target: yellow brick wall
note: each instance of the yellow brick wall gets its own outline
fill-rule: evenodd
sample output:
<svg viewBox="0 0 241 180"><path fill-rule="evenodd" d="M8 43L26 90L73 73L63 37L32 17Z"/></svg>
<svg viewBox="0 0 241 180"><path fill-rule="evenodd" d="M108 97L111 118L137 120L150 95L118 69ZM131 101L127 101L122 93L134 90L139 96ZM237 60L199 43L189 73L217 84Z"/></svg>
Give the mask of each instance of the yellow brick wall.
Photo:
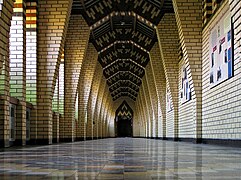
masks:
<svg viewBox="0 0 241 180"><path fill-rule="evenodd" d="M31 103L36 106L37 91L36 87L37 87L37 37L37 2L35 2L31 1L26 3L26 101Z"/></svg>
<svg viewBox="0 0 241 180"><path fill-rule="evenodd" d="M141 93L137 96L139 96L141 101L143 114L143 118L145 119L145 126L146 130L145 131L145 135L146 137L150 137L151 132L150 129L151 125L150 124L150 119L149 112L147 111L149 107L147 104L146 99L145 92L143 86L141 86L139 93Z"/></svg>
<svg viewBox="0 0 241 180"><path fill-rule="evenodd" d="M153 137L153 123L154 119L153 115L153 111L150 95L148 88L148 86L146 78L145 77L142 80L142 82L143 96L146 103L146 107L148 107L146 111L148 120L148 131L149 129L148 137Z"/></svg>
<svg viewBox="0 0 241 180"><path fill-rule="evenodd" d="M79 79L79 85L78 89L79 95L79 118L78 120L80 128L82 128L84 122L85 114L86 112L87 114L86 134L87 137L92 137L92 130L93 120L91 114L91 107L88 107L88 102L91 100L89 99L90 95L91 86L94 76L94 74L98 58L98 54L96 50L93 45L94 44L89 43L86 53L86 56L83 62Z"/></svg>
<svg viewBox="0 0 241 180"><path fill-rule="evenodd" d="M193 117L193 115L195 111L195 100L192 99L184 103L181 102L180 93L181 93L182 81L182 68L185 63L182 59L179 64L179 114L179 137L182 138L195 138L195 130L196 132L195 124L195 120Z"/></svg>
<svg viewBox="0 0 241 180"><path fill-rule="evenodd" d="M201 37L202 29L202 0L174 0L173 3L176 18L178 29L179 37L184 61L187 67L188 77L192 94L193 104L194 111L189 111L188 116L193 118L194 130L193 127L188 127L188 122L183 122L187 125L182 124L180 128L191 129L186 132L182 132L182 137L193 137L188 131L195 131L194 138L201 138L201 124L202 112L201 108L202 104L202 82L201 78L202 66L201 56L202 46L202 35ZM185 111L182 113L186 113Z"/></svg>
<svg viewBox="0 0 241 180"><path fill-rule="evenodd" d="M0 2L0 37L2 42L4 42L5 43L0 43L0 126L4 129L0 131L0 145L4 147L5 145L5 147L9 146L9 38L10 26L12 17L14 1L12 0L4 0Z"/></svg>
<svg viewBox="0 0 241 180"><path fill-rule="evenodd" d="M158 125L159 127L158 120L159 115L158 112L158 100L159 100L157 95L156 86L153 74L153 69L151 65L151 63L149 63L146 67L146 79L147 85L149 92L150 96L150 100L152 108L153 120L152 119L153 123L152 131L152 137L157 137L158 135Z"/></svg>
<svg viewBox="0 0 241 180"><path fill-rule="evenodd" d="M157 28L157 34L160 51L162 61L166 79L166 86L170 93L172 104L172 110L168 112L167 110L166 114L166 137L177 138L178 138L178 99L179 95L178 88L178 58L179 60L178 53L178 41L179 41L177 24L175 19L175 15L170 13L166 13L163 17Z"/></svg>
<svg viewBox="0 0 241 180"><path fill-rule="evenodd" d="M52 101L53 97L54 89L58 75L61 58L65 41L66 34L68 27L69 17L71 12L72 2L71 0L58 0L54 1L42 0L38 2L38 50L37 61L38 65L37 72L37 105L38 109L37 114L38 118L37 123L37 131L38 133L37 140L39 143L50 144L52 143Z"/></svg>
<svg viewBox="0 0 241 180"><path fill-rule="evenodd" d="M152 69L156 89L157 93L158 105L158 137L166 137L166 82L165 75L162 62L159 45L160 44L156 43L150 52L150 65Z"/></svg>
<svg viewBox="0 0 241 180"><path fill-rule="evenodd" d="M90 31L87 24L81 15L72 15L70 18L68 32L67 32L65 48L65 59L64 63L65 71L65 80L64 89L65 87L64 102L64 131L59 135L64 136L61 138L67 140L74 139L74 129L73 129L75 117L75 104L77 93L77 89L80 79L81 81L80 75L83 62L85 58L86 52L88 46L89 36ZM83 117L79 111L79 120L82 121ZM83 98L82 97L79 93L79 98ZM79 104L80 108L82 104ZM83 86L83 84L80 85Z"/></svg>
<svg viewBox="0 0 241 180"><path fill-rule="evenodd" d="M202 128L203 138L224 139L241 139L241 113L240 109L241 101L241 95L240 91L241 87L240 81L241 77L241 73L240 69L241 65L240 57L240 45L241 34L240 30L241 26L241 22L240 9L237 7L241 7L241 1L226 1L207 25L203 31L202 59L203 67L202 79L203 85L202 89L203 91L203 104L202 109L203 113ZM210 29L217 21L221 17L223 13L227 12L228 10L233 17L234 27L234 77L222 83L217 86L210 89L209 82L209 61L210 63L209 54L209 43Z"/></svg>
<svg viewBox="0 0 241 180"><path fill-rule="evenodd" d="M137 98L137 101L135 103L135 107L134 111L135 113L133 121L133 136L136 137L144 137L145 135L145 126L144 119L142 115L142 113L143 113L141 109L140 98Z"/></svg>
<svg viewBox="0 0 241 180"><path fill-rule="evenodd" d="M14 97L19 99L19 103L16 106L16 120L15 124L16 128L16 135L14 144L21 145L26 145L26 5L25 1L21 0L14 3L13 14L11 22L10 33L10 52L9 50L10 58L9 57L10 63L9 65L10 69L10 97Z"/></svg>
<svg viewBox="0 0 241 180"><path fill-rule="evenodd" d="M91 117L94 123L93 128L93 137L96 138L98 137L98 124L95 118L95 112L97 108L97 98L102 78L102 68L100 64L98 63L97 62L94 74L94 77L91 86L90 95L90 99L89 104L91 105L88 105L90 109Z"/></svg>
<svg viewBox="0 0 241 180"><path fill-rule="evenodd" d="M97 104L95 112L94 117L95 122L98 124L98 137L102 138L102 121L101 117L102 103L105 92L105 87L107 86L105 77L102 75L101 81L98 94L97 99Z"/></svg>

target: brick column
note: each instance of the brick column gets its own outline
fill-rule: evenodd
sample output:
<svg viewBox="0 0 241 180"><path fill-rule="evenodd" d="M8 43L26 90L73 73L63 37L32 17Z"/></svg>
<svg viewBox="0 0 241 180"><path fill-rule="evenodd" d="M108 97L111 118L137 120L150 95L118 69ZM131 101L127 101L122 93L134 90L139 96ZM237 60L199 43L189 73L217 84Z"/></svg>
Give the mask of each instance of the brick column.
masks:
<svg viewBox="0 0 241 180"><path fill-rule="evenodd" d="M30 122L30 140L28 143L32 144L36 144L37 132L37 109L36 105L37 101L37 52L37 0L33 1L26 0L26 5L26 102L28 102L32 104L33 105L33 109L31 109Z"/></svg>
<svg viewBox="0 0 241 180"><path fill-rule="evenodd" d="M101 133L101 137L103 138L105 137L104 126L105 121L104 123L106 109L106 107L108 92L108 85L106 85L105 88L103 95L102 101L101 103L101 107L99 116L100 124L99 129Z"/></svg>
<svg viewBox="0 0 241 180"><path fill-rule="evenodd" d="M59 75L56 80L55 88L52 102L52 110L55 112L59 112Z"/></svg>
<svg viewBox="0 0 241 180"><path fill-rule="evenodd" d="M37 3L32 1L30 2L27 1L26 6L26 101L31 103L36 106L37 92L37 87L36 89L37 83L37 71L36 73L37 65Z"/></svg>
<svg viewBox="0 0 241 180"><path fill-rule="evenodd" d="M145 137L149 137L150 131L150 125L148 113L147 109L148 107L145 96L143 85L140 87L139 95L138 96L140 99L142 105L142 109L143 115L145 122L146 126L146 130Z"/></svg>
<svg viewBox="0 0 241 180"><path fill-rule="evenodd" d="M31 108L30 121L30 144L36 144L37 134L37 107L35 106L34 105L32 110Z"/></svg>
<svg viewBox="0 0 241 180"><path fill-rule="evenodd" d="M105 138L107 137L107 133L108 123L109 118L111 115L111 104L110 95L109 93L105 93L107 94L106 101L104 106L103 121L103 133Z"/></svg>
<svg viewBox="0 0 241 180"><path fill-rule="evenodd" d="M159 99L157 95L157 91L155 81L154 82L153 70L151 66L151 63L149 63L146 67L146 76L145 74L148 89L150 96L150 100L152 107L152 112L154 113L153 122L153 130L152 137L157 137L158 135L158 103Z"/></svg>
<svg viewBox="0 0 241 180"><path fill-rule="evenodd" d="M102 137L101 122L100 116L101 106L102 101L104 94L105 87L106 85L107 87L105 78L102 74L98 90L96 103L96 107L94 113L94 119L95 123L97 126L97 133L96 133L98 138L101 138Z"/></svg>
<svg viewBox="0 0 241 180"><path fill-rule="evenodd" d="M95 72L93 78L94 76L91 86L91 88L89 96L88 107L88 121L89 123L89 118L92 119L93 129L93 136L95 140L97 137L97 129L98 125L95 119L95 113L97 105L97 98L100 85L101 81L102 74L102 68L100 64L98 63L97 63L95 68Z"/></svg>
<svg viewBox="0 0 241 180"><path fill-rule="evenodd" d="M152 70L153 75L157 93L158 95L158 111L162 111L159 113L158 114L158 124L159 128L160 128L158 133L159 137L161 137L165 139L166 135L166 82L165 75L162 62L161 57L160 51L158 43L156 43L150 52L150 63Z"/></svg>
<svg viewBox="0 0 241 180"><path fill-rule="evenodd" d="M92 132L93 120L91 114L91 107L87 108L88 103L90 100L90 91L92 82L94 77L94 74L98 58L98 54L94 46L90 43L89 43L84 61L81 69L79 85L78 91L79 93L79 108L78 112L79 114L78 125L77 138L82 138L84 134L81 134L82 129L85 128L85 115L87 112L87 120L86 137L91 139L92 137Z"/></svg>
<svg viewBox="0 0 241 180"><path fill-rule="evenodd" d="M103 75L102 78L102 82L103 82L105 83L101 83L101 85L98 95L98 101L97 99L98 104L98 108L96 114L96 118L98 125L98 136L99 138L103 138L102 123L103 123L102 120L103 104L106 92L106 90L108 86L106 83L105 77Z"/></svg>
<svg viewBox="0 0 241 180"><path fill-rule="evenodd" d="M144 103L142 99L143 99L142 89L141 88L138 96L140 106L140 110L143 121L144 129L144 135L142 136L147 137L148 131L147 132L148 128L148 127L146 115L144 107L144 104L142 103Z"/></svg>
<svg viewBox="0 0 241 180"><path fill-rule="evenodd" d="M141 95L139 95L136 102L135 107L136 108L134 116L135 125L133 131L134 129L137 133L139 130L139 135L140 137L144 137L145 133L145 121L143 115L142 107L139 96ZM135 137L134 131L133 134ZM137 128L139 129L136 129ZM138 134L137 135L138 137Z"/></svg>
<svg viewBox="0 0 241 180"><path fill-rule="evenodd" d="M58 143L59 141L59 121L60 117L59 113L55 112L53 114L53 141L54 143Z"/></svg>
<svg viewBox="0 0 241 180"><path fill-rule="evenodd" d="M173 0L173 4L175 12L178 29L180 41L181 46L183 54L183 58L186 65L188 65L187 71L189 72L188 79L190 83L192 95L192 98L194 102L194 108L195 110L193 116L193 120L195 124L195 129L196 133L194 138L201 139L202 135L202 76L202 0L185 0L187 1L179 0ZM189 11L185 11L188 7Z"/></svg>
<svg viewBox="0 0 241 180"><path fill-rule="evenodd" d="M19 99L19 103L17 104L16 119L16 136L14 144L19 145L26 145L26 1L21 0L14 3L14 11L11 23L10 32L10 96Z"/></svg>
<svg viewBox="0 0 241 180"><path fill-rule="evenodd" d="M0 146L3 147L8 147L9 145L9 35L12 16L13 10L14 1L12 0L3 0L1 1L0 2L0 35L1 41L4 43L0 43Z"/></svg>
<svg viewBox="0 0 241 180"><path fill-rule="evenodd" d="M178 62L179 58L178 53L178 42L179 40L177 24L175 19L175 15L174 14L166 13L163 17L157 28L157 33L160 50L161 57L163 64L166 79L167 87L170 92L173 105L174 119L173 118L174 124L174 130L173 128L174 133L173 136L175 140L178 138L178 96L178 76Z"/></svg>
<svg viewBox="0 0 241 180"><path fill-rule="evenodd" d="M113 109L113 101L111 95L109 94L108 100L109 102L107 112L106 127L106 136L107 138L110 137L109 130L110 121L114 121L115 115L114 117L112 113ZM133 126L132 127L133 129Z"/></svg>
<svg viewBox="0 0 241 180"><path fill-rule="evenodd" d="M71 11L72 4L72 0L58 0L54 1L44 0L38 0L38 40L37 73L37 105L38 109L37 134L37 144L52 144L52 101L53 97L54 89L59 72L59 67L65 41L65 38L68 26L69 18Z"/></svg>
<svg viewBox="0 0 241 180"><path fill-rule="evenodd" d="M63 132L61 132L61 140L66 142L74 140L74 132L73 125L75 118L75 103L77 92L77 88L80 80L80 74L83 62L88 45L90 31L88 26L85 21L81 15L72 15L70 19L65 48L65 83L64 87L65 91L64 104L64 124ZM84 87L79 87L82 88Z"/></svg>
<svg viewBox="0 0 241 180"><path fill-rule="evenodd" d="M153 137L153 123L154 119L153 114L153 109L152 102L148 86L149 86L147 82L146 75L144 79L143 77L142 84L144 96L144 98L146 102L147 107L146 112L148 112L149 126L149 137Z"/></svg>
<svg viewBox="0 0 241 180"><path fill-rule="evenodd" d="M64 113L64 62L61 62L59 70L59 113L63 115Z"/></svg>

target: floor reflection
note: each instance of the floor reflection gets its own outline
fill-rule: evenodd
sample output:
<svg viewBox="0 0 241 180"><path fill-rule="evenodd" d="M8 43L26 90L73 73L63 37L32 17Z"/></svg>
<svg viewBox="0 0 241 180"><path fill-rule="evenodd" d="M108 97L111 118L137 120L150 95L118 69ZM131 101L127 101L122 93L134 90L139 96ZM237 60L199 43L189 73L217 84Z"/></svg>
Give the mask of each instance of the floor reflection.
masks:
<svg viewBox="0 0 241 180"><path fill-rule="evenodd" d="M189 179L193 180L220 179L241 179L241 149L216 146L157 140L128 138L117 138L115 139L108 139L80 142L38 147L24 148L0 152L0 179L34 179L67 179L71 180L88 179L111 179L115 180L122 179L144 180L169 179Z"/></svg>

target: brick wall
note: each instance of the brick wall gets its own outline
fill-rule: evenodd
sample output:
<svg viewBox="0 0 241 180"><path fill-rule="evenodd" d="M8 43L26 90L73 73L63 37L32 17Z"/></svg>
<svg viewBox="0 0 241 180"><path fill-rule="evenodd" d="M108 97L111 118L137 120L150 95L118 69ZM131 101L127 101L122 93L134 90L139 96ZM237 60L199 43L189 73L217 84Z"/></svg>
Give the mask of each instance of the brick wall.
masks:
<svg viewBox="0 0 241 180"><path fill-rule="evenodd" d="M188 0L184 1L178 0L174 0L173 4L176 17L181 47L183 54L183 58L185 63L187 67L188 77L190 83L191 93L192 91L193 106L194 110L192 112L190 111L188 116L193 118L194 127L188 127L189 122L186 122L187 127L183 127L191 130L188 131L193 131L196 133L192 136L195 138L201 138L202 110L201 111L202 101L202 82L201 78L202 66L201 56L202 46L202 0L194 0L190 1ZM183 131L183 137L190 137L189 133L185 134ZM186 111L182 112L186 114Z"/></svg>
<svg viewBox="0 0 241 180"><path fill-rule="evenodd" d="M0 43L0 92L1 96L0 101L0 129L1 127L0 134L0 142L1 146L5 146L5 147L9 146L9 38L10 26L12 17L13 9L13 5L14 1L12 0L4 0L0 2L0 29L1 41L4 43Z"/></svg>
<svg viewBox="0 0 241 180"><path fill-rule="evenodd" d="M151 63L149 63L146 67L146 76L147 85L150 96L150 100L152 108L153 120L152 137L157 137L158 135L158 98L156 89L156 85L154 79L153 73L151 65Z"/></svg>
<svg viewBox="0 0 241 180"><path fill-rule="evenodd" d="M26 4L24 0L20 0L16 2L15 1L14 6L13 13L10 30L10 58L10 96L17 98L19 102L16 107L16 134L15 143L21 145L25 145L26 137Z"/></svg>
<svg viewBox="0 0 241 180"><path fill-rule="evenodd" d="M105 130L104 125L105 127L105 122L106 110L107 106L106 105L108 101L107 100L109 91L108 90L108 85L106 85L104 90L103 97L101 104L99 120L100 120L99 127L102 137L105 137Z"/></svg>
<svg viewBox="0 0 241 180"><path fill-rule="evenodd" d="M36 88L37 84L37 35L37 3L32 1L26 3L26 101L31 103L36 106L37 90Z"/></svg>
<svg viewBox="0 0 241 180"><path fill-rule="evenodd" d="M98 137L102 138L102 127L101 114L101 110L102 106L101 108L103 98L105 91L105 87L107 86L105 77L102 75L101 81L99 89L97 98L97 102L96 109L94 115L94 120L98 126Z"/></svg>
<svg viewBox="0 0 241 180"><path fill-rule="evenodd" d="M90 98L89 105L90 103L89 107L91 111L91 117L93 121L93 137L96 138L98 137L98 124L95 118L95 114L97 109L97 98L99 90L100 84L101 84L102 72L102 68L100 64L98 63L97 62L94 74L93 79L91 86L90 94L89 96Z"/></svg>
<svg viewBox="0 0 241 180"><path fill-rule="evenodd" d="M156 43L150 52L150 64L152 69L155 85L157 93L158 105L158 137L166 137L166 82L165 75L162 62L161 57L159 46L159 45L160 44Z"/></svg>
<svg viewBox="0 0 241 180"><path fill-rule="evenodd" d="M79 126L80 130L83 128L85 128L85 115L87 112L87 120L86 129L87 137L92 137L92 130L93 120L91 116L91 112L89 111L87 106L88 104L90 94L91 86L94 76L95 69L97 62L98 58L98 54L96 50L92 44L90 42L89 44L86 52L86 56L83 62L79 79L79 86L78 90L79 94L79 118L78 123L79 121Z"/></svg>
<svg viewBox="0 0 241 180"><path fill-rule="evenodd" d="M179 137L184 138L195 138L195 130L196 132L195 124L195 120L192 116L195 112L195 101L192 99L184 103L182 103L181 98L182 82L182 78L183 65L185 64L183 60L182 59L179 63L179 120L180 118L179 125Z"/></svg>
<svg viewBox="0 0 241 180"><path fill-rule="evenodd" d="M183 59L179 62L179 137L184 138L195 138L196 127L195 124L195 119L193 118L193 114L195 114L195 100L192 99L184 103L182 103L181 98L180 96L182 88L182 76L183 66L185 63Z"/></svg>
<svg viewBox="0 0 241 180"><path fill-rule="evenodd" d="M52 102L54 90L54 86L56 85L56 80L58 76L59 70L59 66L64 45L66 34L68 27L69 18L71 10L72 4L72 0L58 0L54 1L42 0L38 2L38 32L37 36L38 40L37 71L37 92L38 122L37 126L38 128L37 132L38 132L37 142L45 144L52 144Z"/></svg>
<svg viewBox="0 0 241 180"><path fill-rule="evenodd" d="M65 49L65 79L64 90L65 88L64 97L64 115L65 121L64 126L64 130L62 139L66 141L73 141L74 137L74 132L73 125L75 117L75 102L77 93L77 89L80 79L80 74L82 66L85 56L86 50L88 46L89 36L89 28L85 21L81 15L72 15L70 19L68 31L66 40ZM81 119L82 117L78 118Z"/></svg>
<svg viewBox="0 0 241 180"><path fill-rule="evenodd" d="M203 103L202 110L203 114L202 127L203 138L222 139L239 139L240 141L241 135L241 112L240 114L241 96L240 92L241 86L240 81L241 75L240 66L241 68L240 57L240 43L241 35L240 31L241 25L241 20L239 7L241 6L241 2L237 1L233 1L229 0L231 1L226 1L206 26L203 32L203 50L202 57L203 69L202 78L203 88L202 86L203 94ZM210 88L209 77L210 73L209 69L210 67L209 62L210 64L209 45L210 29L216 24L217 20L221 18L222 14L226 12L230 12L233 17L234 27L234 77L222 83L215 87Z"/></svg>
<svg viewBox="0 0 241 180"><path fill-rule="evenodd" d="M58 77L59 81L59 113L63 115L64 113L64 62L61 62L59 69L59 79Z"/></svg>
<svg viewBox="0 0 241 180"><path fill-rule="evenodd" d="M59 112L59 75L56 80L56 82L54 92L52 103L52 110L55 112ZM60 72L60 69L59 70Z"/></svg>
<svg viewBox="0 0 241 180"><path fill-rule="evenodd" d="M154 119L153 114L153 110L150 94L147 81L145 77L142 79L142 83L144 98L146 102L146 106L148 107L147 110L148 117L149 131L149 137L153 137L153 125Z"/></svg>
<svg viewBox="0 0 241 180"><path fill-rule="evenodd" d="M151 132L150 127L151 126L150 122L150 118L148 113L147 110L149 107L147 103L146 98L145 91L143 86L141 86L139 93L142 106L143 116L145 118L146 130L145 135L146 137L150 137Z"/></svg>
<svg viewBox="0 0 241 180"><path fill-rule="evenodd" d="M159 24L157 28L157 33L160 50L166 79L167 88L170 92L171 99L173 106L172 112L167 112L166 121L166 122L170 123L172 122L175 124L169 124L169 127L167 123L167 137L169 136L168 129L168 127L173 128L175 129L173 130L169 129L169 130L174 131L174 135L169 135L176 137L178 137L178 38L178 34L176 22L174 14L166 13L163 18Z"/></svg>

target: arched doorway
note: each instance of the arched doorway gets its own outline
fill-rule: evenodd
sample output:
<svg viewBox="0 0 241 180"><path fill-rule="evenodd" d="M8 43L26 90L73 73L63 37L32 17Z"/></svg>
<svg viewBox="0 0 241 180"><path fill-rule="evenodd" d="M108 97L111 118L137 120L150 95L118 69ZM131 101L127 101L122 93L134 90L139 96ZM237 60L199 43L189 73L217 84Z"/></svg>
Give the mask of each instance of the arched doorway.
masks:
<svg viewBox="0 0 241 180"><path fill-rule="evenodd" d="M119 137L132 137L133 135L133 111L127 103L128 102L124 101L123 102L116 111L116 116L115 120L116 128L116 136Z"/></svg>

